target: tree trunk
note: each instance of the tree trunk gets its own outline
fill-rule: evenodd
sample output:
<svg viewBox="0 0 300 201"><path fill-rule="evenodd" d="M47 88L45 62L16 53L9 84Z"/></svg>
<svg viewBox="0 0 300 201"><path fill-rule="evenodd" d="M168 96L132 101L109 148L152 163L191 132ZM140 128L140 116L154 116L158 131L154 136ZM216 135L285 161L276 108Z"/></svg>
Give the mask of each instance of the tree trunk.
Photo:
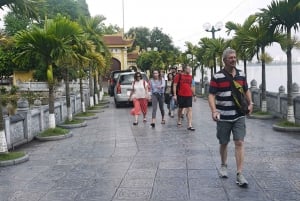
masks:
<svg viewBox="0 0 300 201"><path fill-rule="evenodd" d="M81 105L82 112L86 112L85 104L83 92L83 87L82 78L80 78L80 91Z"/></svg>
<svg viewBox="0 0 300 201"><path fill-rule="evenodd" d="M99 99L99 93L98 88L97 77L96 70L93 77L94 79L93 78L94 84L94 103L97 105L99 102L98 103Z"/></svg>
<svg viewBox="0 0 300 201"><path fill-rule="evenodd" d="M261 110L262 112L266 112L267 110L266 93L266 81L265 64L265 60L264 56L265 52L265 47L263 47L265 46L261 47L262 54L263 56L261 60L262 62L262 83L261 87L262 93L261 92L262 96L262 103Z"/></svg>
<svg viewBox="0 0 300 201"><path fill-rule="evenodd" d="M56 126L55 120L55 116L54 99L55 99L54 96L54 85L53 83L49 83L49 127L51 128L55 128Z"/></svg>
<svg viewBox="0 0 300 201"><path fill-rule="evenodd" d="M93 75L92 77L93 71L91 65L89 68L89 82L90 96L90 106L94 106L94 100L93 96L94 92L93 85Z"/></svg>
<svg viewBox="0 0 300 201"><path fill-rule="evenodd" d="M3 116L2 99L2 94L0 94L0 140L1 138L0 143L0 153L7 153L8 151L7 143L6 138L4 122Z"/></svg>
<svg viewBox="0 0 300 201"><path fill-rule="evenodd" d="M243 60L244 66L244 72L247 78L247 60L245 59Z"/></svg>
<svg viewBox="0 0 300 201"><path fill-rule="evenodd" d="M48 67L47 71L47 75L49 91L49 126L50 128L54 128L56 127L55 118L54 97L54 84L53 73L53 69L51 64L49 64Z"/></svg>
<svg viewBox="0 0 300 201"><path fill-rule="evenodd" d="M67 113L67 117L68 121L72 121L72 112L71 108L70 95L69 78L69 72L68 68L66 68L64 78L65 83L66 97Z"/></svg>
<svg viewBox="0 0 300 201"><path fill-rule="evenodd" d="M287 121L292 122L290 123L295 123L294 111L294 107L292 93L292 52L291 54L292 49L291 44L291 31L290 27L287 31L287 38L288 42L287 53L287 108Z"/></svg>

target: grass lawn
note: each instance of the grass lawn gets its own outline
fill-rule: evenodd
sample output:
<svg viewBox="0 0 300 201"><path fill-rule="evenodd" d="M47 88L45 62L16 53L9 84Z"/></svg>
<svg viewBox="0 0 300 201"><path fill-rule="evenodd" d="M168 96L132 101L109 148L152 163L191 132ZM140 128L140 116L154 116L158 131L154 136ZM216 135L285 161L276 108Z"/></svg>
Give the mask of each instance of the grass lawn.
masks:
<svg viewBox="0 0 300 201"><path fill-rule="evenodd" d="M292 123L285 120L283 121L281 121L277 123L278 126L285 127L300 127L300 124Z"/></svg>
<svg viewBox="0 0 300 201"><path fill-rule="evenodd" d="M69 130L57 127L55 128L50 128L44 131L37 135L40 137L44 137L57 136L66 134L70 131Z"/></svg>
<svg viewBox="0 0 300 201"><path fill-rule="evenodd" d="M74 116L79 117L88 117L96 115L94 114L96 113L88 112L81 112L83 113L79 113Z"/></svg>
<svg viewBox="0 0 300 201"><path fill-rule="evenodd" d="M25 154L24 152L9 152L7 153L0 153L0 161L14 160L15 159L20 158L26 155Z"/></svg>
<svg viewBox="0 0 300 201"><path fill-rule="evenodd" d="M78 119L72 119L72 121L67 120L63 123L68 125L71 124L69 125L75 124L79 124L84 122L84 120Z"/></svg>

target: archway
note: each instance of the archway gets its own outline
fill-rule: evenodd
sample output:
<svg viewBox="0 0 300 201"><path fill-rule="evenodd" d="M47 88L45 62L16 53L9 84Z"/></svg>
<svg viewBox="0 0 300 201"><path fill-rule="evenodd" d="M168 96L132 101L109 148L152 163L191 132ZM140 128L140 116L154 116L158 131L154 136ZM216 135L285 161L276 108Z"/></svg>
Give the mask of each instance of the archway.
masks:
<svg viewBox="0 0 300 201"><path fill-rule="evenodd" d="M113 71L117 70L121 70L121 62L115 58L112 58L112 62L110 70Z"/></svg>

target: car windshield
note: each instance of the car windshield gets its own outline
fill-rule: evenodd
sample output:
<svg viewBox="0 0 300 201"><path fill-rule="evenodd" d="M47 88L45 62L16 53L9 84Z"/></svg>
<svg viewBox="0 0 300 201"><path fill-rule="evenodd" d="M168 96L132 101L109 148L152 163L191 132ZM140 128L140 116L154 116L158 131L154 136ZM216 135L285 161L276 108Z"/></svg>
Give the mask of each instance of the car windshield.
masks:
<svg viewBox="0 0 300 201"><path fill-rule="evenodd" d="M119 71L118 73L114 73L113 77L115 78L113 79L117 79L120 73Z"/></svg>
<svg viewBox="0 0 300 201"><path fill-rule="evenodd" d="M122 75L120 78L120 84L123 85L130 85L134 80L134 74L130 74L126 75Z"/></svg>
<svg viewBox="0 0 300 201"><path fill-rule="evenodd" d="M134 74L128 74L126 75L120 75L120 84L123 85L131 85L134 80ZM146 75L144 74L142 74L143 79L147 81L148 81L148 79Z"/></svg>

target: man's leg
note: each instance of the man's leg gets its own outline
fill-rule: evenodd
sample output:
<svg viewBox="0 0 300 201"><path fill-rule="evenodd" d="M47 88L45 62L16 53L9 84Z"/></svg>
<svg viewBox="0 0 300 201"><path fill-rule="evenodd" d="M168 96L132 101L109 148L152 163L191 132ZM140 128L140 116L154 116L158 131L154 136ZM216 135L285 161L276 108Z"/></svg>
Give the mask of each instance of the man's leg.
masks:
<svg viewBox="0 0 300 201"><path fill-rule="evenodd" d="M220 144L220 149L219 149L221 160L221 165L227 165L227 149L228 145L227 147L228 144Z"/></svg>
<svg viewBox="0 0 300 201"><path fill-rule="evenodd" d="M192 107L188 107L187 109L186 107L187 115L188 127L192 127Z"/></svg>
<svg viewBox="0 0 300 201"><path fill-rule="evenodd" d="M183 108L180 108L179 106L178 111L178 125L181 125L182 120L181 122L181 116Z"/></svg>
<svg viewBox="0 0 300 201"><path fill-rule="evenodd" d="M236 140L235 143L235 154L237 169L237 173L241 173L243 169L244 159L244 142L241 140Z"/></svg>

